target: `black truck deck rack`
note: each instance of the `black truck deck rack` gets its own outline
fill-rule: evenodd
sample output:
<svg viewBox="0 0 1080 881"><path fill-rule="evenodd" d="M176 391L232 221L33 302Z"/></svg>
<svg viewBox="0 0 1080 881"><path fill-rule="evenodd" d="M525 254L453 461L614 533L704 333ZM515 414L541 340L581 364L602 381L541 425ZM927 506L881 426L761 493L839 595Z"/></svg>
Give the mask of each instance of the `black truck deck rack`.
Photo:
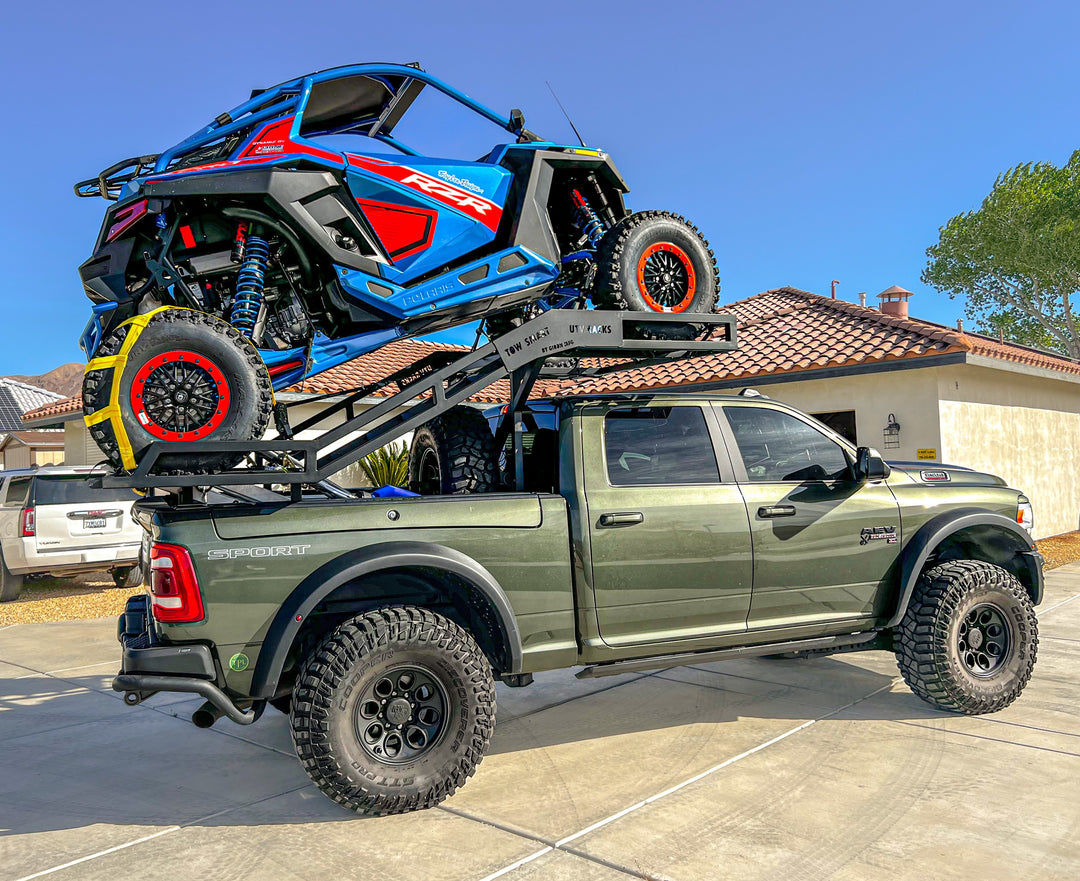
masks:
<svg viewBox="0 0 1080 881"><path fill-rule="evenodd" d="M178 490L182 499L191 499L194 487L256 486L289 485L293 499L300 499L303 486L317 487L335 473L503 379L509 380L508 413L512 418L504 418L494 439L500 448L513 431L516 487L523 487L522 454L523 411L536 381L541 378L583 379L704 354L727 352L737 348L736 318L729 314L693 314L693 323L707 326L706 339L686 341L648 339L650 327L665 323L686 325L687 317L675 314L551 310L468 352L436 352L391 375L345 394L322 395L321 399L338 398L316 414L293 427L278 409L278 438L269 440L220 441L208 440L186 443L153 442L134 472L101 477L103 487ZM248 455L239 467L209 474L161 473L155 466L163 453L244 452ZM316 427L342 412L345 420L313 440L296 440L293 435ZM394 384L399 390L357 415L355 403ZM581 359L604 359L585 364Z"/></svg>

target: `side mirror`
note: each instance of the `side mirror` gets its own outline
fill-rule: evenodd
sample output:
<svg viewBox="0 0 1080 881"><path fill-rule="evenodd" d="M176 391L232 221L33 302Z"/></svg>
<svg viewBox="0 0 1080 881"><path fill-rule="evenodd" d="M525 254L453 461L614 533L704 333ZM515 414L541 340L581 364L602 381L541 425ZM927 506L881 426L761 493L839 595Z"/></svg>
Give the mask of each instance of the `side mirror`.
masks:
<svg viewBox="0 0 1080 881"><path fill-rule="evenodd" d="M858 447L856 454L856 460L854 468L856 480L860 482L883 479L889 476L891 469L876 450L868 447Z"/></svg>

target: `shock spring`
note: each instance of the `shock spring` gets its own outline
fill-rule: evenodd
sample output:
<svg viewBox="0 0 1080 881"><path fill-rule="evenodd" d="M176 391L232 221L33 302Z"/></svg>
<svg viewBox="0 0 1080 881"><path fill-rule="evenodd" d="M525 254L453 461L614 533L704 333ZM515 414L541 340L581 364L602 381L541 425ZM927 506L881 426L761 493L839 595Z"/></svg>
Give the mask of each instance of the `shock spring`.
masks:
<svg viewBox="0 0 1080 881"><path fill-rule="evenodd" d="M263 299L269 255L269 244L265 239L253 234L248 234L244 248L244 259L238 272L235 297L230 320L232 325L250 340L253 336Z"/></svg>
<svg viewBox="0 0 1080 881"><path fill-rule="evenodd" d="M593 248L598 247L606 228L588 202L576 188L572 192L575 209L575 221Z"/></svg>

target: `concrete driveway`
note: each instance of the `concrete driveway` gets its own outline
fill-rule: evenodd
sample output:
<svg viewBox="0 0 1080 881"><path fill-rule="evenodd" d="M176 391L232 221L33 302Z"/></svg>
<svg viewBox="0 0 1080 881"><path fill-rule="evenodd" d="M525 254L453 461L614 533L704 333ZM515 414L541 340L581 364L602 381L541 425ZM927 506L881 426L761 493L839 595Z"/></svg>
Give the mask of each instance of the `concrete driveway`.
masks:
<svg viewBox="0 0 1080 881"><path fill-rule="evenodd" d="M420 879L616 881L620 879L936 879L1071 879L1080 876L1080 563L1049 573L1047 597L1040 609L1041 644L1034 678L1020 701L996 716L968 718L934 712L900 683L891 655L871 653L798 661L746 660L580 683L568 671L543 675L527 690L499 689L498 729L489 755L470 784L441 808L398 817L368 820L345 812L314 790L292 752L286 718L272 710L249 729L223 722L204 732L187 721L199 699L160 695L131 710L108 688L118 652L112 620L12 626L0 631L0 878L277 879Z"/></svg>

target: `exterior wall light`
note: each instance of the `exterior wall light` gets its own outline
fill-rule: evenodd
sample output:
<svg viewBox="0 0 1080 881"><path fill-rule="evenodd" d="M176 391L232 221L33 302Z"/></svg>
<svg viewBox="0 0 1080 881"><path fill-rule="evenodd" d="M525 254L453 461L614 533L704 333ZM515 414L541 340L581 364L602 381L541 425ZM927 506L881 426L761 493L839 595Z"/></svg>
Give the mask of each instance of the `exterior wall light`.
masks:
<svg viewBox="0 0 1080 881"><path fill-rule="evenodd" d="M901 427L893 413L888 414L888 423L883 432L883 447L887 449L894 449L900 447L900 439Z"/></svg>

